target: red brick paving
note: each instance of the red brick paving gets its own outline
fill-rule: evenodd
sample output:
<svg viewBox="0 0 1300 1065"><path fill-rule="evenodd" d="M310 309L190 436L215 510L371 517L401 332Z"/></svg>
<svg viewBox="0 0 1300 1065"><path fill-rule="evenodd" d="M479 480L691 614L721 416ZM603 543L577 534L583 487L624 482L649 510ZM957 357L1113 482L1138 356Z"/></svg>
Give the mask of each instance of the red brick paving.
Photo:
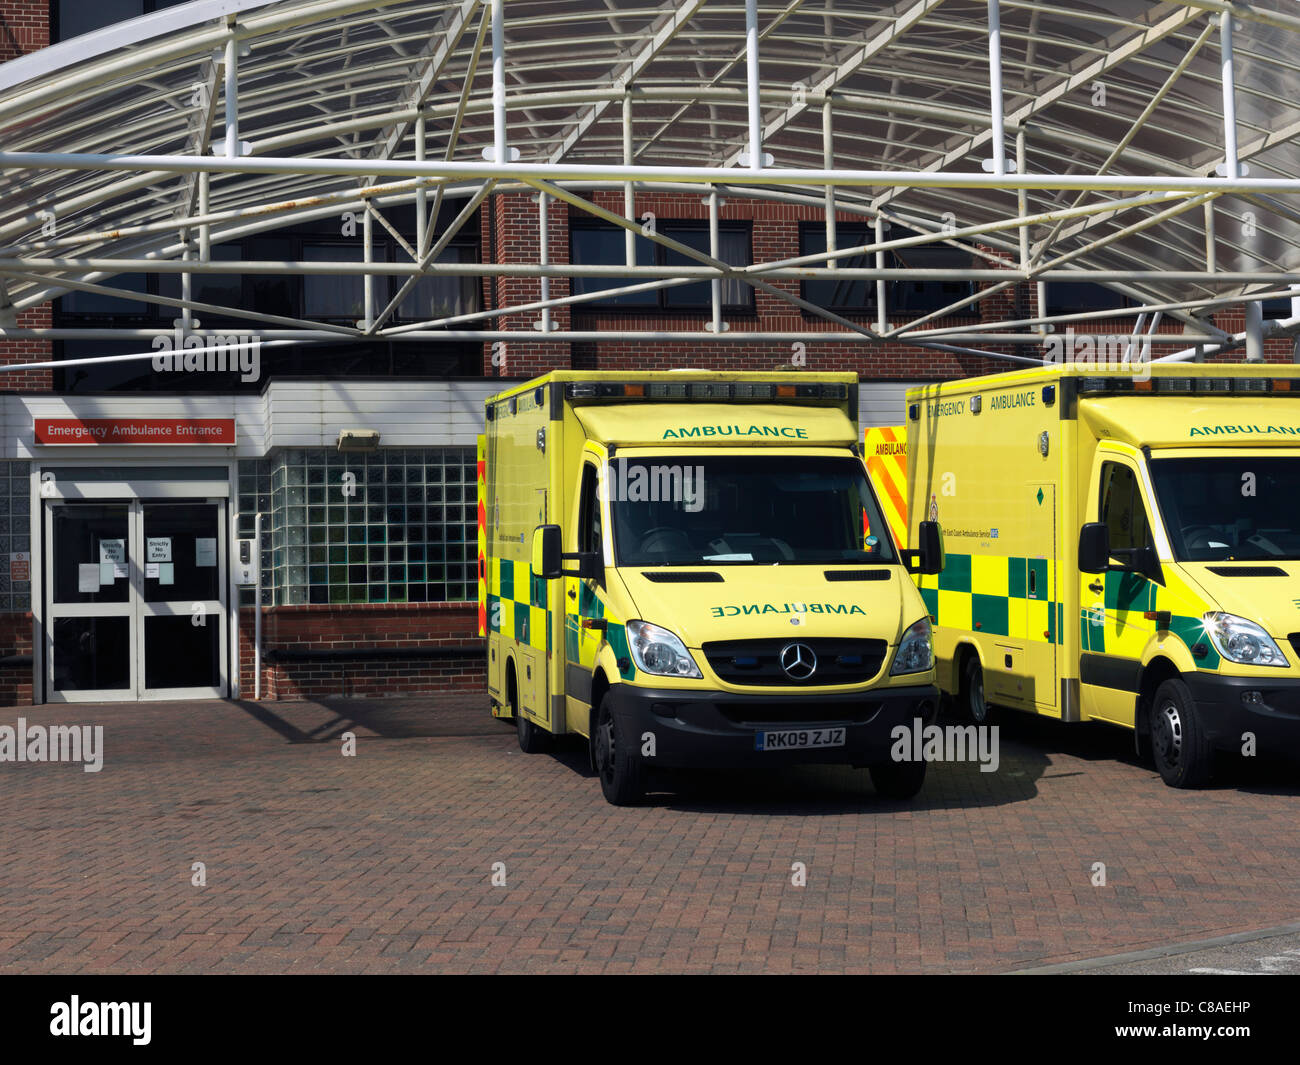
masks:
<svg viewBox="0 0 1300 1065"><path fill-rule="evenodd" d="M1289 768L1250 767L1210 791L1176 793L1131 758L1124 733L1020 719L1003 727L1001 769L984 775L973 765L933 765L923 794L912 805L877 800L864 772L830 769L685 778L683 789L628 810L606 806L579 750L528 757L517 750L512 729L490 719L478 697L246 705L213 702L10 708L0 724L104 724L106 765L97 775L70 765L0 763L0 972L833 972L1002 971L1269 926L1300 917L1300 774ZM356 758L341 757L339 735L350 727L358 734ZM790 885L793 862L807 865L807 887ZM507 887L490 885L492 863L505 862ZM207 886L191 887L191 865L206 863ZM1107 864L1107 887L1089 883L1095 861Z"/></svg>

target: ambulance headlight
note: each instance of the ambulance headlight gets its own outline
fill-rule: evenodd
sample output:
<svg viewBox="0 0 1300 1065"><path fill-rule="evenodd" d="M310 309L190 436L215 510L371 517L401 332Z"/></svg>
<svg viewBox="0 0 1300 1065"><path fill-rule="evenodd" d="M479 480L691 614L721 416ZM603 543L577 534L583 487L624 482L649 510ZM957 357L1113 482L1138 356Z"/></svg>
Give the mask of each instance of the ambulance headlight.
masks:
<svg viewBox="0 0 1300 1065"><path fill-rule="evenodd" d="M1225 659L1238 664L1284 667L1288 665L1287 659L1273 639L1256 623L1228 613L1212 612L1203 616L1205 628L1216 648Z"/></svg>
<svg viewBox="0 0 1300 1065"><path fill-rule="evenodd" d="M701 679L702 675L682 641L672 632L659 626L642 621L629 621L626 625L630 651L636 667L647 674Z"/></svg>
<svg viewBox="0 0 1300 1065"><path fill-rule="evenodd" d="M932 668L934 663L931 625L928 617L920 620L908 628L901 639L890 674L897 675L928 671Z"/></svg>

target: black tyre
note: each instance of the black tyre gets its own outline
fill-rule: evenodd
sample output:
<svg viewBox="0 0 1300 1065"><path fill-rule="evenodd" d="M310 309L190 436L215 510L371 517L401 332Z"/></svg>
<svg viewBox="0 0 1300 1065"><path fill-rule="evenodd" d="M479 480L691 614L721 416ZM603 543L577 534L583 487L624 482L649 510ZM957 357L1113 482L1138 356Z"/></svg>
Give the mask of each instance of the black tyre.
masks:
<svg viewBox="0 0 1300 1065"><path fill-rule="evenodd" d="M873 785L878 794L883 798L901 800L911 799L922 790L928 764L923 760L918 762L891 762L878 764L870 767L870 773Z"/></svg>
<svg viewBox="0 0 1300 1065"><path fill-rule="evenodd" d="M970 653L964 666L960 697L958 704L961 716L977 725L989 723L992 709L985 699L982 669L977 653Z"/></svg>
<svg viewBox="0 0 1300 1065"><path fill-rule="evenodd" d="M1165 783L1174 788L1192 788L1205 784L1212 777L1214 754L1198 711L1186 684L1181 679L1168 679L1158 687L1150 708L1150 741L1156 767Z"/></svg>
<svg viewBox="0 0 1300 1065"><path fill-rule="evenodd" d="M644 797L645 789L644 767L635 736L630 735L626 724L612 713L612 696L607 691L598 706L592 738L593 761L605 799L612 805L623 806L635 804Z"/></svg>
<svg viewBox="0 0 1300 1065"><path fill-rule="evenodd" d="M550 748L550 734L527 719L521 710L513 671L509 676L507 685L509 706L515 722L518 744L522 752L529 754L542 753Z"/></svg>

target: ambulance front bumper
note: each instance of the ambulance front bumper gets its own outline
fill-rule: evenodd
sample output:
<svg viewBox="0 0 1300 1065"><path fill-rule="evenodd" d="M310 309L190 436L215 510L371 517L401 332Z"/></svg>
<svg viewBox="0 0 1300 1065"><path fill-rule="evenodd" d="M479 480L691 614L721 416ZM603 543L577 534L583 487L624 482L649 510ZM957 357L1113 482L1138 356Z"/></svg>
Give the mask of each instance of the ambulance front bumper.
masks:
<svg viewBox="0 0 1300 1065"><path fill-rule="evenodd" d="M1300 680L1287 678L1235 677L1206 674L1192 674L1184 677L1211 741L1218 748L1240 751L1246 742L1244 735L1249 732L1255 736L1255 751L1262 756L1275 755L1300 759Z"/></svg>
<svg viewBox="0 0 1300 1065"><path fill-rule="evenodd" d="M890 735L898 725L912 730L918 718L922 727L935 721L939 690L931 684L840 694L818 694L794 689L771 695L641 688L620 683L611 689L612 711L630 726L629 731L647 751L646 733L653 733L653 756L644 758L648 765L669 768L734 768L807 764L848 764L863 767L890 761L890 749L898 741ZM834 743L821 746L789 746L800 742Z"/></svg>

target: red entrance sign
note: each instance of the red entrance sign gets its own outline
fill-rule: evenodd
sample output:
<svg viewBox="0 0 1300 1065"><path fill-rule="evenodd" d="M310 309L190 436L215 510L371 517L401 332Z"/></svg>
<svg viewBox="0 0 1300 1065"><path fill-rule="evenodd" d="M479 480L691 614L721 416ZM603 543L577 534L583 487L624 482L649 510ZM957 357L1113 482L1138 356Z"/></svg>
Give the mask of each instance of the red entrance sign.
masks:
<svg viewBox="0 0 1300 1065"><path fill-rule="evenodd" d="M197 419L141 418L110 419L35 419L35 443L58 445L117 444L208 444L235 445L234 420L225 418Z"/></svg>

